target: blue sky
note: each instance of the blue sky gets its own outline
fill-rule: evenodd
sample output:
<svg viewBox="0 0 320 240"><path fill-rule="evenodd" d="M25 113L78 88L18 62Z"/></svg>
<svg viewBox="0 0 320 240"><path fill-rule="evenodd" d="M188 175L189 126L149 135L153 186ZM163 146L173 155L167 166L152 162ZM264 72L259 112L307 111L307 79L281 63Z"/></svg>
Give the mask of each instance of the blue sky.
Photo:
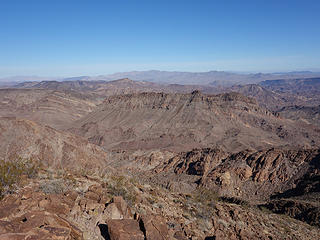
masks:
<svg viewBox="0 0 320 240"><path fill-rule="evenodd" d="M229 1L201 0L126 0L109 1L85 0L38 0L0 0L0 77L19 75L65 76L105 74L122 71L159 69L157 70L198 71L221 70L251 72L264 72L302 70L320 70L320 0L294 0L256 0L252 1L240 0Z"/></svg>

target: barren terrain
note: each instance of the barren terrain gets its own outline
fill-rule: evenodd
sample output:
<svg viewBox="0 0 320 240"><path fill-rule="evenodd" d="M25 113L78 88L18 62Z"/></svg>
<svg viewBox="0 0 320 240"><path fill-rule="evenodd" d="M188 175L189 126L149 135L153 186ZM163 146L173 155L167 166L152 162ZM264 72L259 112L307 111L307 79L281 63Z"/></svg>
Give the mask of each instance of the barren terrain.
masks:
<svg viewBox="0 0 320 240"><path fill-rule="evenodd" d="M10 88L0 89L0 193L0 239L145 239L149 240L242 239L319 239L320 213L320 163L319 86L317 78L307 78L308 73L304 78L263 81L268 75L250 76L255 84L226 86L221 86L217 83L210 85L180 85L123 79L107 82L106 78L94 81L87 77L62 81L23 82Z"/></svg>

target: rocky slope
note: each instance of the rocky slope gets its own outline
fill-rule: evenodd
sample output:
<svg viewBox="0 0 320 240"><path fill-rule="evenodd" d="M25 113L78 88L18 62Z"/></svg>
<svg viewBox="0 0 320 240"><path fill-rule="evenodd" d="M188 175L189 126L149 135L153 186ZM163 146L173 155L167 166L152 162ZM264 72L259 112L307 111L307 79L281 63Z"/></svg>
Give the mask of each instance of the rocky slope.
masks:
<svg viewBox="0 0 320 240"><path fill-rule="evenodd" d="M77 239L142 240L188 240L217 239L215 240L232 239L316 239L320 237L318 228L314 227L292 218L264 211L254 206L232 203L211 198L207 193L200 195L198 191L187 195L175 193L164 189L119 176L99 176L71 174L67 172L59 174L46 170L42 170L36 179L26 181L16 192L5 197L0 203L0 239L59 239L64 240Z"/></svg>
<svg viewBox="0 0 320 240"><path fill-rule="evenodd" d="M258 151L243 151L233 154L227 153L219 149L213 149L207 148L205 149L197 149L187 152L179 154L161 163L153 169L154 173L158 175L165 172L172 172L177 175L185 174L189 175L198 176L197 182L198 184L215 190L219 195L229 197L235 197L247 200L265 200L278 193L288 191L297 187L296 185L303 180L307 176L314 176L319 174L318 162L320 154L318 149L301 150L274 148ZM313 189L304 187L308 189L306 193Z"/></svg>
<svg viewBox="0 0 320 240"><path fill-rule="evenodd" d="M40 125L32 121L13 118L0 118L0 158L8 161L17 159L18 158L32 159L39 162L43 165L59 168L67 168L82 169L98 167L102 168L106 166L107 154L98 147L98 146L88 143L85 139L66 133L61 132L49 127Z"/></svg>
<svg viewBox="0 0 320 240"><path fill-rule="evenodd" d="M320 77L315 77L317 78L303 78L289 79L267 80L263 81L259 83L261 86L266 87L275 91L280 92L289 92L298 94L305 93L311 96L316 96L313 94L319 92L320 86Z"/></svg>
<svg viewBox="0 0 320 240"><path fill-rule="evenodd" d="M258 151L243 151L233 154L227 153L219 149L214 149L206 148L204 149L197 149L169 157L163 158L163 155L155 152L146 156L127 158L126 162L131 161L131 164L126 163L124 166L131 172L136 172L140 178L161 186L172 191L189 194L198 189L205 189L201 195L204 197L208 193L212 194L209 198L219 198L231 203L244 204L258 204L261 208L270 210L276 213L285 214L313 225L319 226L320 213L320 207L319 203L320 197L320 149L310 149L300 150L292 149L274 148ZM140 170L138 166L144 166Z"/></svg>
<svg viewBox="0 0 320 240"><path fill-rule="evenodd" d="M175 151L186 150L197 147L219 146L228 151L234 152L248 148L257 149L269 146L290 145L311 147L319 144L320 130L310 126L279 118L267 110L258 106L255 100L236 93L232 93L216 95L205 95L198 91L188 94L141 93L109 97L96 110L74 124L71 129L72 132L85 137L93 143L100 145L107 149L167 149Z"/></svg>
<svg viewBox="0 0 320 240"><path fill-rule="evenodd" d="M249 84L247 85L236 85L229 88L221 89L221 91L226 92L237 92L249 97L255 98L259 105L273 111L276 111L284 107L294 105L308 105L309 98L302 95L297 95L293 93L279 93L270 89L264 87L257 84Z"/></svg>
<svg viewBox="0 0 320 240"><path fill-rule="evenodd" d="M311 107L305 106L300 106L294 105L296 106L292 106L284 107L278 111L279 115L284 118L291 119L295 121L300 121L315 125L320 126L320 105L318 106Z"/></svg>
<svg viewBox="0 0 320 240"><path fill-rule="evenodd" d="M258 84L268 89L283 95L289 94L293 94L299 96L303 96L301 97L305 99L305 103L304 105L310 106L314 106L319 105L320 97L320 78L319 77L315 78L306 78L292 79L288 80L284 79L264 81L263 81Z"/></svg>

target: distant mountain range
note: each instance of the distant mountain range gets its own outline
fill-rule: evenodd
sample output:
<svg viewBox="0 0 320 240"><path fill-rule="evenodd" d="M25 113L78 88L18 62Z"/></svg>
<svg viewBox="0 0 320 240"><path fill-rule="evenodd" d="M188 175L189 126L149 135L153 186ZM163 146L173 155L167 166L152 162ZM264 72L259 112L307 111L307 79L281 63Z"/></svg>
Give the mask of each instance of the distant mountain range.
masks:
<svg viewBox="0 0 320 240"><path fill-rule="evenodd" d="M164 84L184 84L220 86L230 86L236 84L248 84L257 83L265 80L288 79L303 78L320 77L320 73L306 71L298 72L264 73L252 73L246 74L220 71L198 72L189 72L167 71L149 70L151 71L141 71L121 72L107 75L89 76L78 76L66 78L53 78L34 76L19 76L0 79L0 84L16 82L17 83L26 82L55 80L58 81L100 81L98 80L109 81L126 78L138 81L145 81Z"/></svg>
<svg viewBox="0 0 320 240"><path fill-rule="evenodd" d="M160 71L152 70L150 71L140 71L117 73L109 75L103 76L97 76L107 80L112 79L129 78L133 80L144 81L149 81L158 83L175 84L189 84L210 85L217 86L222 85L222 86L238 84L258 83L258 82L266 80L285 79L299 78L310 77L315 77L320 76L320 73L306 72L298 72L278 73L274 74L268 73L255 73L245 74L229 72L221 71L197 72L178 72Z"/></svg>

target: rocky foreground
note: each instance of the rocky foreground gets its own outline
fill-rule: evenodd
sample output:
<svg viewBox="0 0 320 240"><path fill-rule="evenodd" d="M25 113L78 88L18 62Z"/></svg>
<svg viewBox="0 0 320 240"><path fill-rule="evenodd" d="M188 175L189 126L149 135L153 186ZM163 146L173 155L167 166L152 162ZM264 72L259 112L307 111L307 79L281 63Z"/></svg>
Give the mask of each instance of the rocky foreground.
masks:
<svg viewBox="0 0 320 240"><path fill-rule="evenodd" d="M0 203L0 239L101 239L120 240L128 239L137 240L150 239L154 240L167 239L177 240L192 239L320 239L320 233L318 228L284 215L275 214L264 207L259 207L240 201L233 201L216 197L209 191L199 189L189 194L176 193L164 188L122 176L111 176L108 172L97 174L82 172L73 172L45 170L41 170L36 178L32 179L23 178L15 193L5 196Z"/></svg>

